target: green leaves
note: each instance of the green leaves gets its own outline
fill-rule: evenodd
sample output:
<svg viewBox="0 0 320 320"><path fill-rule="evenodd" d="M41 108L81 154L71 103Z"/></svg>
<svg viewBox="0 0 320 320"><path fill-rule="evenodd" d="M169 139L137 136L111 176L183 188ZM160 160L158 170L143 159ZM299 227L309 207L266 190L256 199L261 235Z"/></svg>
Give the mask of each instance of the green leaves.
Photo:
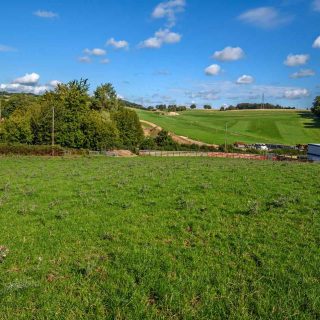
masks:
<svg viewBox="0 0 320 320"><path fill-rule="evenodd" d="M94 92L94 97L89 97L89 85L87 79L79 79L63 84L59 84L53 92L46 92L42 97L36 97L24 95L17 95L10 97L6 104L5 120L0 125L0 141L9 142L42 145L50 145L52 141L53 121L54 114L54 137L55 144L69 148L85 148L93 150L108 150L119 147L134 148L138 146L143 138L143 131L137 115L135 111L120 107L116 92L110 83L99 86Z"/></svg>
<svg viewBox="0 0 320 320"><path fill-rule="evenodd" d="M315 115L320 116L320 96L318 96L314 99L313 106L311 109L311 110Z"/></svg>

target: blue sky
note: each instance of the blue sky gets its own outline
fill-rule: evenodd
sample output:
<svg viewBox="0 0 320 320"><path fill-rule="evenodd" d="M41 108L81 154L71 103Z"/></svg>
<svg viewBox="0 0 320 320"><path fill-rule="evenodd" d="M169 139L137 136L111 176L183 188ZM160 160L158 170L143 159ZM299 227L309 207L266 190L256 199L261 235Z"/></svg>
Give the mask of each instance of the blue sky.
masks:
<svg viewBox="0 0 320 320"><path fill-rule="evenodd" d="M277 0L263 1L227 0L223 1L207 0L171 0L165 1L145 0L135 1L129 0L25 1L21 0L1 3L2 15L0 23L0 90L19 91L40 93L53 88L57 81L65 82L73 79L88 78L92 88L104 82L112 82L120 96L146 105L162 103L190 104L194 102L199 105L210 104L217 108L224 104L234 104L242 102L261 102L263 93L267 102L299 107L310 107L314 97L320 94L319 68L320 64L320 0Z"/></svg>

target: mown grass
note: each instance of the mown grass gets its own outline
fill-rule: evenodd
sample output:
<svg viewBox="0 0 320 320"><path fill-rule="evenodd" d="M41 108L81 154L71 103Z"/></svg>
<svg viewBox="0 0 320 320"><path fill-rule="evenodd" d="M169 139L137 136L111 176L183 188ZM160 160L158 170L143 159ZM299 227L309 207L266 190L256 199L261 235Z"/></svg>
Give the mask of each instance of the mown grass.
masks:
<svg viewBox="0 0 320 320"><path fill-rule="evenodd" d="M228 144L238 141L249 143L280 143L293 145L296 144L305 144L320 141L320 121L312 116L311 112L307 111L277 110L259 110L229 111L225 112L215 111L205 111L201 110L181 112L179 116L168 116L153 112L137 110L140 119L152 122L164 128L177 134L208 143L223 144L226 136ZM227 135L225 131L226 123L228 127Z"/></svg>
<svg viewBox="0 0 320 320"><path fill-rule="evenodd" d="M0 244L9 250L0 263L0 319L320 319L320 226L319 165L198 158L135 158L120 159L103 157L66 159L20 158L1 158L0 185Z"/></svg>

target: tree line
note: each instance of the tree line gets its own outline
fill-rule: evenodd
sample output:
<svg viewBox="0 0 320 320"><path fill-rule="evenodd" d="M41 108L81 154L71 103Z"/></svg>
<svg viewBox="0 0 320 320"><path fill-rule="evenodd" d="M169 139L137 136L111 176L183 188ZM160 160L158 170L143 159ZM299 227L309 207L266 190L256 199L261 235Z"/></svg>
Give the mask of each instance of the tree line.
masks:
<svg viewBox="0 0 320 320"><path fill-rule="evenodd" d="M275 105L270 103L260 104L262 103L240 103L235 106L231 105L227 107L222 107L221 106L220 111L236 110L259 109L295 109L295 107L285 107L278 104Z"/></svg>
<svg viewBox="0 0 320 320"><path fill-rule="evenodd" d="M55 143L63 147L72 148L83 148L95 150L118 148L135 148L144 140L143 131L138 117L135 111L125 107L121 100L117 98L116 92L110 83L100 85L94 90L92 97L89 93L89 80L81 79L58 85L54 91L47 92L41 96L37 96L24 94L2 95L1 100L0 142L7 143L17 143L37 145L48 145L52 143L53 126L54 124L54 137Z"/></svg>

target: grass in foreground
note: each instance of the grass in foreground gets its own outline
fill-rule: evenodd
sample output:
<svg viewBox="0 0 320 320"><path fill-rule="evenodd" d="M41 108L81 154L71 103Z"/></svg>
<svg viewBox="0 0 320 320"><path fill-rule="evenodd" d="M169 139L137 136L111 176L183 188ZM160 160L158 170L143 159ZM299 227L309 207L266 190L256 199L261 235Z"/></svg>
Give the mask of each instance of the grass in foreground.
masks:
<svg viewBox="0 0 320 320"><path fill-rule="evenodd" d="M272 110L226 111L228 112L198 110L194 111L181 112L179 116L166 116L158 113L140 110L137 110L140 119L152 122L164 128L177 134L208 143L221 144L225 143L225 136L229 144L239 141L250 143L279 143L292 145L299 144L305 144L320 141L320 122L308 111ZM226 123L228 127L227 135L225 131Z"/></svg>
<svg viewBox="0 0 320 320"><path fill-rule="evenodd" d="M319 166L311 164L296 164L201 158L143 158L115 159L101 157L70 159L1 158L0 185L0 244L10 250L0 265L0 319L256 319L316 319L320 317L320 267Z"/></svg>

